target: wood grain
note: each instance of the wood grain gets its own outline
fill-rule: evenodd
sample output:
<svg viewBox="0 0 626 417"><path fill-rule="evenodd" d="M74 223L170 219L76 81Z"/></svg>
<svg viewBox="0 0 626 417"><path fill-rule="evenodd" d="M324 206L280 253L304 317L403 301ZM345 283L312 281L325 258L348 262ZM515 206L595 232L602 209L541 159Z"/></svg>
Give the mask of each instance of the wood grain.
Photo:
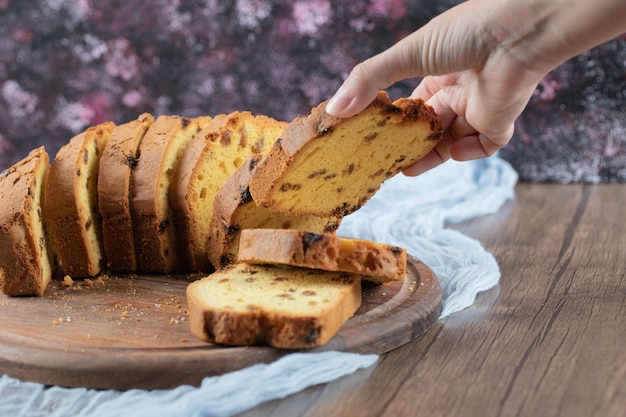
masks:
<svg viewBox="0 0 626 417"><path fill-rule="evenodd" d="M5 318L0 329L0 373L25 380L64 386L123 389L134 388L168 388L184 384L199 385L202 378L243 368L253 364L270 362L290 352L267 347L226 347L203 342L191 335L187 321L185 290L189 280L182 277L140 276L110 276L93 281L77 281L70 287L64 287L56 280L43 297L0 298L0 315ZM311 351L334 350L382 354L405 344L420 335L436 322L441 310L441 288L438 280L427 266L413 258L408 261L408 271L403 281L383 285L365 284L362 307L327 344Z"/></svg>
<svg viewBox="0 0 626 417"><path fill-rule="evenodd" d="M319 387L314 387L284 399L260 405L240 416L338 416L349 415L390 417L401 416L511 416L624 417L626 408L626 223L623 216L626 205L626 185L577 185L519 184L516 189L517 197L496 214L482 217L453 227L477 239L498 259L502 272L500 286L480 295L473 306L437 323L421 337L383 356L374 367Z"/></svg>

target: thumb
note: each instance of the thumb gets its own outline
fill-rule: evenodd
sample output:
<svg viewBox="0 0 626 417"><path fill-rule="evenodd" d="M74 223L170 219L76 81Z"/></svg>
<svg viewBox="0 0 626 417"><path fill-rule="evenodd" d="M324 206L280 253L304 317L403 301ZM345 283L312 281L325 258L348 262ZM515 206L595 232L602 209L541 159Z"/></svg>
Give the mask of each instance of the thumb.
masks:
<svg viewBox="0 0 626 417"><path fill-rule="evenodd" d="M371 103L380 91L403 79L421 75L421 67L412 56L421 55L421 48L406 38L387 50L364 61L355 66L348 77L327 104L326 111L336 117L350 117L360 112Z"/></svg>
<svg viewBox="0 0 626 417"><path fill-rule="evenodd" d="M402 69L395 54L392 50L395 47L358 64L355 67L339 89L326 105L326 112L331 115L337 117L348 117L353 116L358 113L374 100L379 91L385 89L397 81L410 77L411 73Z"/></svg>

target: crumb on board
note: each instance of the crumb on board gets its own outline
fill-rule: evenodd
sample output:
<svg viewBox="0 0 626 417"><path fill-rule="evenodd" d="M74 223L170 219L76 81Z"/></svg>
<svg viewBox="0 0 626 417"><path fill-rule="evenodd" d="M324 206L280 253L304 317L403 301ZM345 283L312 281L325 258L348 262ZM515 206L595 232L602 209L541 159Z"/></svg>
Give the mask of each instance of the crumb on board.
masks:
<svg viewBox="0 0 626 417"><path fill-rule="evenodd" d="M90 278L86 278L79 280L73 278L69 275L64 276L61 282L61 287L67 289L75 291L80 291L84 289L96 286L100 286L104 287L107 279L110 277L105 274L101 274L94 279Z"/></svg>
<svg viewBox="0 0 626 417"><path fill-rule="evenodd" d="M57 276L51 299L56 312L51 314L48 323L60 332L68 331L69 326L81 330L95 313L104 326L112 326L129 329L134 325L141 325L146 322L159 323L166 326L172 326L170 333L155 335L156 340L178 334L178 343L189 343L190 339L180 334L179 328L188 326L189 314L184 294L180 292L181 286L165 282L162 289L151 294L143 282L133 279L139 277L124 275L119 277L114 274L103 273L97 276L87 277L77 277L70 274ZM112 291L115 296L103 298L101 303L81 302L83 296L90 300L88 293L92 294ZM82 337L87 340L94 339L94 334L84 332ZM142 296L147 292L151 296L146 298ZM108 327L111 331L116 332L112 327ZM124 333L130 330L119 330Z"/></svg>
<svg viewBox="0 0 626 417"><path fill-rule="evenodd" d="M59 325L63 323L68 323L72 322L72 320L70 316L66 316L68 317L60 317L52 321L52 324L56 326L57 325Z"/></svg>
<svg viewBox="0 0 626 417"><path fill-rule="evenodd" d="M179 315L175 317L171 317L169 323L171 325L178 324L186 321L186 316L182 315Z"/></svg>
<svg viewBox="0 0 626 417"><path fill-rule="evenodd" d="M69 275L65 275L61 284L63 287L68 288L73 286L74 282L71 276Z"/></svg>

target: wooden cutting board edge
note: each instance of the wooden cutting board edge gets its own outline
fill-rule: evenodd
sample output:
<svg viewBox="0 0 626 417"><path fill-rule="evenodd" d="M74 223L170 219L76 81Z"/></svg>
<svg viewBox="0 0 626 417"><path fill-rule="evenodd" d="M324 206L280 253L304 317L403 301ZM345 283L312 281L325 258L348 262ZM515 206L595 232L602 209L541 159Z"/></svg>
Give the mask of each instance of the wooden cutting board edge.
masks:
<svg viewBox="0 0 626 417"><path fill-rule="evenodd" d="M65 343L43 339L22 334L8 333L0 330L0 372L19 379L53 385L101 389L170 388L185 384L198 386L204 377L219 375L259 363L269 363L291 352L262 346L254 347L225 347L211 344L174 347L127 347L93 346L77 340L69 340ZM439 281L431 269L417 259L410 257L408 263L408 271L399 289L392 294L387 294L389 287L364 284L364 304L369 305L366 311L358 311L327 344L307 351L314 352L333 350L366 354L384 354L413 340L429 329L438 320L442 305L442 291ZM5 318L9 312L4 311Z"/></svg>

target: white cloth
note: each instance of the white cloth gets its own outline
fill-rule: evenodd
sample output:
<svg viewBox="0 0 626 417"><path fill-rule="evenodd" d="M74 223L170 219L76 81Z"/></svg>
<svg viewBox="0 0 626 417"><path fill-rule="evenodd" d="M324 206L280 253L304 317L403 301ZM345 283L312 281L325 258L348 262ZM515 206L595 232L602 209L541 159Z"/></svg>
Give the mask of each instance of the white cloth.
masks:
<svg viewBox="0 0 626 417"><path fill-rule="evenodd" d="M383 185L377 194L362 208L344 219L337 233L342 235L361 238L406 247L408 252L429 266L439 278L442 286L444 303L441 317L445 317L472 304L477 293L488 289L497 284L500 275L498 265L492 255L484 249L480 243L456 231L444 227L449 223L455 223L475 217L496 212L506 200L514 198L514 187L518 178L517 174L507 162L497 157L468 162L449 161L442 166L414 178L397 175Z"/></svg>
<svg viewBox="0 0 626 417"><path fill-rule="evenodd" d="M406 247L409 253L431 267L440 280L443 291L443 309L441 318L472 305L477 293L496 286L500 274L496 260L478 242L458 232L444 228L448 224L497 211L506 200L513 198L517 175L508 163L496 156L488 159L463 163L449 162L416 178L409 178L399 175L386 182L378 193L360 210L344 219L338 233L345 236L364 238ZM183 386L169 390L100 391L77 388L46 387L40 384L20 381L5 375L0 378L0 415L17 417L106 416L148 416L152 417L209 416L230 416L269 400L281 398L314 385L328 382L374 364L378 356L336 352L292 353L270 364L257 365L221 376L205 378L200 387Z"/></svg>

